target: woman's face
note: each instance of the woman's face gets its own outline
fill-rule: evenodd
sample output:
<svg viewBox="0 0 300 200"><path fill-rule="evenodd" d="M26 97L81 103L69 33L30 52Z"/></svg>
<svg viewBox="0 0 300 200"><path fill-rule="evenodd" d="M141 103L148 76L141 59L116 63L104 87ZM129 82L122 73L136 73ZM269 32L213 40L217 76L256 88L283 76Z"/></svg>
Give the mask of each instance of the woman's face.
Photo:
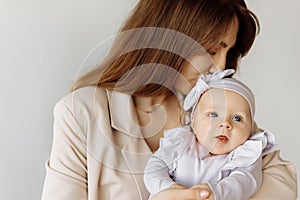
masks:
<svg viewBox="0 0 300 200"><path fill-rule="evenodd" d="M245 142L251 134L252 122L251 114L248 102L244 97L237 93L232 91L220 89L210 89L202 95L193 113L192 126L193 130L196 135L198 142L208 149L212 154L223 154L231 152L234 149Z"/></svg>
<svg viewBox="0 0 300 200"><path fill-rule="evenodd" d="M238 19L235 17L232 23L227 32L223 38L218 44L218 45L211 49L207 50L208 54L203 55L196 55L190 58L189 62L185 62L181 73L186 80L190 83L190 85L186 84L181 80L178 81L176 85L177 90L181 91L183 94L187 94L190 90L196 83L200 74L212 73L218 70L224 70L226 63L226 59L228 51L235 45L239 26Z"/></svg>

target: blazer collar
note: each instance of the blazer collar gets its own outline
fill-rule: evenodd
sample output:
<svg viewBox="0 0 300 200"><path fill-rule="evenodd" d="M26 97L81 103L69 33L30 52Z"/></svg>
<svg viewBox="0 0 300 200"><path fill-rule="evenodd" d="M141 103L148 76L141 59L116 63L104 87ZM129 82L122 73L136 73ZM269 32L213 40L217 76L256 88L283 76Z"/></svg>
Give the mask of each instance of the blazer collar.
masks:
<svg viewBox="0 0 300 200"><path fill-rule="evenodd" d="M135 138L143 138L141 127L139 126L137 114L134 105L133 101L132 96L124 93L116 92L118 91L107 90L107 93L109 108L111 120L111 126L115 129Z"/></svg>

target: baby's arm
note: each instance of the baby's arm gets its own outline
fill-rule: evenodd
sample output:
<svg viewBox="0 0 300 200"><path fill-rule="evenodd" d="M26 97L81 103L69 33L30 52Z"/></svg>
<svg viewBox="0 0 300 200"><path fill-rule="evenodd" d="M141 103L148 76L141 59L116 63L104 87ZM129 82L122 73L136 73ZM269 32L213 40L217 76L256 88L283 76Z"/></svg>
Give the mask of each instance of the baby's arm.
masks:
<svg viewBox="0 0 300 200"><path fill-rule="evenodd" d="M188 127L180 127L182 128L177 128L165 131L165 137L160 139L160 147L149 159L144 172L144 179L145 185L151 195L154 195L162 190L166 189L171 188L172 184L174 189L181 189L186 188L178 183L174 182L174 181L171 177L174 175L177 161L183 154L186 150L188 146L190 146L191 142L194 142L194 135L190 132Z"/></svg>
<svg viewBox="0 0 300 200"><path fill-rule="evenodd" d="M171 164L171 162L168 167L167 160L160 156L160 148L158 151L151 156L149 160L145 169L144 178L144 180L146 187L151 195L154 195L160 191L169 188L175 183L171 178L169 174L169 168Z"/></svg>
<svg viewBox="0 0 300 200"><path fill-rule="evenodd" d="M227 200L238 199L240 200L247 199L251 196L258 190L261 185L262 179L262 161L261 157L256 160L253 164L248 167L240 168L236 168L230 172L229 176L222 179L218 182L213 184L208 183L214 196L214 200Z"/></svg>

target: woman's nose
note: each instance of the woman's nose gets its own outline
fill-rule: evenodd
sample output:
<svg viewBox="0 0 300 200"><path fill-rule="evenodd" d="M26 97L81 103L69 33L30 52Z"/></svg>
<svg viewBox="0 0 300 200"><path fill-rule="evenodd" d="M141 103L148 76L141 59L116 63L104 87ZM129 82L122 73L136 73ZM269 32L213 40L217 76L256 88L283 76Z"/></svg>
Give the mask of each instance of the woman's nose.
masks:
<svg viewBox="0 0 300 200"><path fill-rule="evenodd" d="M209 71L210 73L214 73L216 71L221 71L225 70L226 64L226 54L224 53L219 54L221 55L216 56L213 58L214 62Z"/></svg>
<svg viewBox="0 0 300 200"><path fill-rule="evenodd" d="M226 120L222 121L224 122L221 122L219 126L220 126L220 128L228 129L231 130L232 129L232 125Z"/></svg>

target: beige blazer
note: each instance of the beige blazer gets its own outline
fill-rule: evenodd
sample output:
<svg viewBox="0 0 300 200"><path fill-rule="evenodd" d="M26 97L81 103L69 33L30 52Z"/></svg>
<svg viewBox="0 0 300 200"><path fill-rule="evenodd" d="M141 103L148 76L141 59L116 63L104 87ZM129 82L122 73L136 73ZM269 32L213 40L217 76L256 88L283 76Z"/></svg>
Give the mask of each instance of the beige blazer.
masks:
<svg viewBox="0 0 300 200"><path fill-rule="evenodd" d="M131 96L124 94L93 87L85 87L71 93L60 100L56 105L54 109L54 128L53 142L51 154L49 159L46 163L46 176L41 200L131 200L148 199L148 193L143 182L143 171L146 163L149 157L152 153L142 136L140 127L138 126L137 119ZM279 156L279 151L266 156L263 160L263 183L261 188L250 200L269 200L296 199L297 194L296 173L294 167L288 162L282 160Z"/></svg>

